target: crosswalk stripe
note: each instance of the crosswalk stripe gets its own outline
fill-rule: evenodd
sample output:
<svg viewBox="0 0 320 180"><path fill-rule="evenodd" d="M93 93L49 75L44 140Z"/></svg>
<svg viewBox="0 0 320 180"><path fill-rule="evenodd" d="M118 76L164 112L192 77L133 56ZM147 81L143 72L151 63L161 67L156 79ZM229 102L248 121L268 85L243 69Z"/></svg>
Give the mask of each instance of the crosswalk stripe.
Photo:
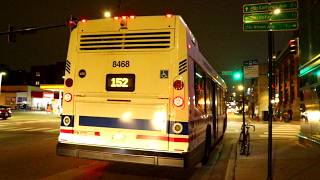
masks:
<svg viewBox="0 0 320 180"><path fill-rule="evenodd" d="M50 130L46 130L45 132L59 132L61 130L59 129L54 129Z"/></svg>
<svg viewBox="0 0 320 180"><path fill-rule="evenodd" d="M23 131L31 129L32 128L14 128L10 129L6 129L5 131Z"/></svg>
<svg viewBox="0 0 320 180"><path fill-rule="evenodd" d="M20 131L35 132L35 131L40 132L58 132L59 130L60 129L44 128L38 128L28 127L24 128L14 127L3 127L5 128L0 127L0 131Z"/></svg>
<svg viewBox="0 0 320 180"><path fill-rule="evenodd" d="M291 133L285 132L272 132L272 134L298 134L298 132ZM263 134L270 134L268 132L264 132Z"/></svg>
<svg viewBox="0 0 320 180"><path fill-rule="evenodd" d="M27 131L40 131L49 130L53 128L32 128L34 129L26 130Z"/></svg>
<svg viewBox="0 0 320 180"><path fill-rule="evenodd" d="M297 136L295 135L272 135L272 138L297 138ZM269 136L267 135L259 135L259 137L267 138Z"/></svg>

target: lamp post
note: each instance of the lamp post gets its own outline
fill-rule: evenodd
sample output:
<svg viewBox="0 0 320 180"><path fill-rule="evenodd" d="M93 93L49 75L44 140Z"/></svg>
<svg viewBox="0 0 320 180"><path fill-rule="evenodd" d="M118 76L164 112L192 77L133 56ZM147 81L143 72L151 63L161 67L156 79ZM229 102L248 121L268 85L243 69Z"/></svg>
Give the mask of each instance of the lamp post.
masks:
<svg viewBox="0 0 320 180"><path fill-rule="evenodd" d="M1 93L1 86L2 80L2 76L6 75L6 73L4 72L0 72L0 95Z"/></svg>

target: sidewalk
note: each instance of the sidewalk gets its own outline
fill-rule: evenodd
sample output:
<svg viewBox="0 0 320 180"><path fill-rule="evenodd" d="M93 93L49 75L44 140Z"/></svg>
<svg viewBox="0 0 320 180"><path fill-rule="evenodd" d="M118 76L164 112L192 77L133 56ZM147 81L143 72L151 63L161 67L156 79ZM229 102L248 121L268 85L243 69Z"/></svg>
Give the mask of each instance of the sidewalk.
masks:
<svg viewBox="0 0 320 180"><path fill-rule="evenodd" d="M272 171L273 175L273 179L278 179L283 180L290 179L304 179L313 180L320 179L320 148L315 145L313 146L309 143L301 143L298 138L296 139L274 139L272 144L273 148ZM252 136L251 139L251 153L249 156L239 155L239 147L237 142L234 142L231 158L229 161L227 172L225 179L230 180L234 179L239 180L266 180L268 172L268 140ZM259 123L268 123L263 121ZM252 123L257 124L257 121Z"/></svg>

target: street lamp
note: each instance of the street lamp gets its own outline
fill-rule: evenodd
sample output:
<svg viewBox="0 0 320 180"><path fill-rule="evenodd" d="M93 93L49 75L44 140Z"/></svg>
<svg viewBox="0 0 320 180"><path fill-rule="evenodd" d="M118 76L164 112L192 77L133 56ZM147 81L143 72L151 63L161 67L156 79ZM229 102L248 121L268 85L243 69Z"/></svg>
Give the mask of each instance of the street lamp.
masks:
<svg viewBox="0 0 320 180"><path fill-rule="evenodd" d="M109 11L105 11L104 14L105 19L106 18L110 18L111 16L111 12Z"/></svg>
<svg viewBox="0 0 320 180"><path fill-rule="evenodd" d="M244 90L244 86L243 85L239 85L238 88L239 91L243 91Z"/></svg>
<svg viewBox="0 0 320 180"><path fill-rule="evenodd" d="M0 72L0 94L1 92L1 86L2 80L2 76L5 76L6 74L6 72Z"/></svg>
<svg viewBox="0 0 320 180"><path fill-rule="evenodd" d="M281 9L277 8L278 9L274 9L273 14L277 15L281 13Z"/></svg>

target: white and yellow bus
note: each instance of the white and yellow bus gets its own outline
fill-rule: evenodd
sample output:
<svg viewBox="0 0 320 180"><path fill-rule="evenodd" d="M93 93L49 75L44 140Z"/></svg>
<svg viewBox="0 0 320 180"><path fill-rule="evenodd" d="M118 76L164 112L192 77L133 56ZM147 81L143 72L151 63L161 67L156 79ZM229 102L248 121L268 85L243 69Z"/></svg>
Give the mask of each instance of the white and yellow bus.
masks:
<svg viewBox="0 0 320 180"><path fill-rule="evenodd" d="M206 162L210 152L219 139L223 137L227 121L225 100L226 84L199 51L197 42L189 29L180 16L171 15L163 16L127 16L95 20L80 21L71 33L66 65L63 110L57 148L58 155L101 160L116 161L164 166L189 167L201 161Z"/></svg>

